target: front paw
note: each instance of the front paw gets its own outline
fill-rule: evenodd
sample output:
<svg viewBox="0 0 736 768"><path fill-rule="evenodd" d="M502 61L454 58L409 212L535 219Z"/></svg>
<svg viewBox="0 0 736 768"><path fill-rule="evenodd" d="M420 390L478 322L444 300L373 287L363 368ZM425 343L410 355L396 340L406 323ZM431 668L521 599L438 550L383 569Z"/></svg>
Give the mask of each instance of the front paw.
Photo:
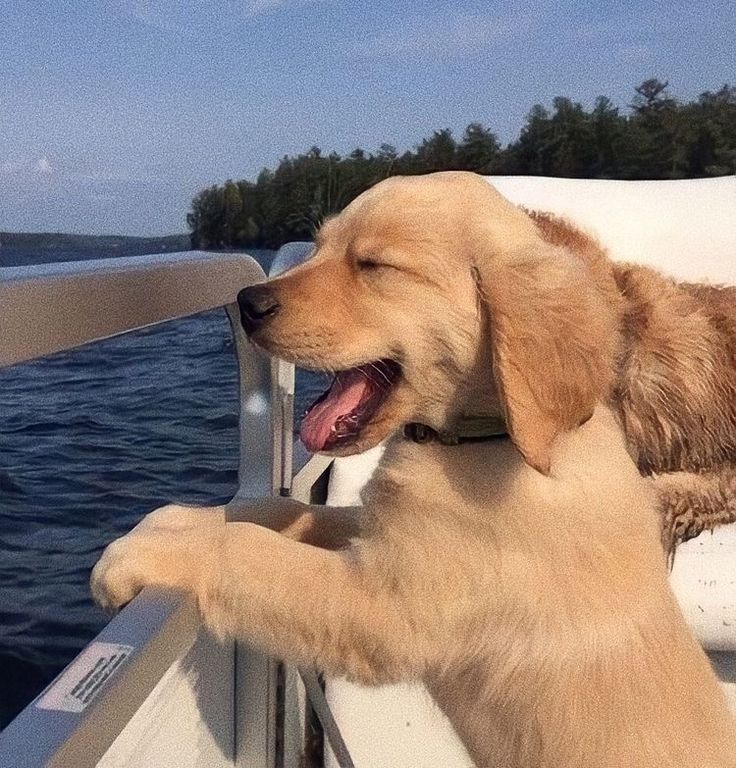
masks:
<svg viewBox="0 0 736 768"><path fill-rule="evenodd" d="M133 599L145 586L152 585L179 588L195 593L201 588L203 579L213 572L212 563L216 561L219 542L215 534L217 529L202 528L190 529L151 529L138 527L132 532L113 542L106 549L91 573L91 591L96 602L106 611L115 612Z"/></svg>
<svg viewBox="0 0 736 768"><path fill-rule="evenodd" d="M131 532L110 544L92 571L91 588L94 599L101 607L109 612L118 610L137 595L147 584L196 590L200 576L212 558L225 523L224 507L198 507L170 504L147 514Z"/></svg>
<svg viewBox="0 0 736 768"><path fill-rule="evenodd" d="M94 601L108 613L116 612L136 596L146 584L155 583L155 564L146 552L147 547L140 544L141 534L129 534L109 544L91 573L90 585Z"/></svg>

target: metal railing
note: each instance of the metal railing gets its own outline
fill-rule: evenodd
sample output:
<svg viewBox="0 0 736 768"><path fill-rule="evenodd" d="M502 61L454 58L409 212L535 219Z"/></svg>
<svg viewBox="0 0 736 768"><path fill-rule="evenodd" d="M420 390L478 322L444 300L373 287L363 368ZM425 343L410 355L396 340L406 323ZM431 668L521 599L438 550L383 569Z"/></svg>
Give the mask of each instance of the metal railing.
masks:
<svg viewBox="0 0 736 768"><path fill-rule="evenodd" d="M53 264L0 268L0 367L35 358L151 325L233 304L241 287L264 280L265 274L255 260L245 255L201 252L184 252L160 255L116 258Z"/></svg>
<svg viewBox="0 0 736 768"><path fill-rule="evenodd" d="M268 361L253 352L240 326L236 301L238 290L266 278L262 268L246 255L199 252L169 254L0 269L0 368L155 324L224 306L231 322L239 365L241 414L240 480L247 478L250 496L256 487L262 496L272 491L272 479L283 477L281 467L263 467L263 447L271 439L268 408L261 416L243 413L242 404L263 390L269 380ZM200 624L191 600L164 590L148 588L105 628L89 647L125 649L115 657L118 667L108 669L109 676L80 711L44 707L53 683L0 734L0 764L3 768L49 766L95 766L175 660L187 654L197 636ZM273 714L238 712L238 691L234 695L234 726L248 735L231 756L234 764L273 768ZM273 664L253 651L233 649L240 673L256 691L272 688Z"/></svg>

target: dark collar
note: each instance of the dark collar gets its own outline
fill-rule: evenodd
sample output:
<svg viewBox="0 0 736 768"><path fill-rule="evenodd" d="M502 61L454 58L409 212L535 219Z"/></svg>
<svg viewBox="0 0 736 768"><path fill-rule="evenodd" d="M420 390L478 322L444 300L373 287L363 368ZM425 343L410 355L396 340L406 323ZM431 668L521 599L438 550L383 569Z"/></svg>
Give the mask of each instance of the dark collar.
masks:
<svg viewBox="0 0 736 768"><path fill-rule="evenodd" d="M508 436L508 432L505 422L501 417L483 416L462 418L455 429L451 431L438 431L424 424L414 422L404 425L404 437L418 444L433 442L438 442L443 445L452 446L465 443L482 442Z"/></svg>

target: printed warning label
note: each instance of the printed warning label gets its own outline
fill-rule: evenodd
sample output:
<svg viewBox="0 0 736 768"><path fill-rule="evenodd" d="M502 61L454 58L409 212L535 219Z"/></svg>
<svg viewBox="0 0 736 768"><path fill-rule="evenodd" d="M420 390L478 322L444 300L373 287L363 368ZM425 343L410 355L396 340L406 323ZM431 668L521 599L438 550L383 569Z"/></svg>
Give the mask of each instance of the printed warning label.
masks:
<svg viewBox="0 0 736 768"><path fill-rule="evenodd" d="M117 670L134 650L132 646L100 642L93 642L83 651L39 699L35 706L41 709L81 713L104 687Z"/></svg>

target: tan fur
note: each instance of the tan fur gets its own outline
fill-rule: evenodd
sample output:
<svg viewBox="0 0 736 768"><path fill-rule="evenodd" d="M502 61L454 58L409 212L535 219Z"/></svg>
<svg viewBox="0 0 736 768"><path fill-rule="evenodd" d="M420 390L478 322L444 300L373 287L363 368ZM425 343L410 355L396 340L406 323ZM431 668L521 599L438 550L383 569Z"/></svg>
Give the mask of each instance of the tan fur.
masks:
<svg viewBox="0 0 736 768"><path fill-rule="evenodd" d="M677 544L697 536L707 530L712 530L719 525L731 523L736 517L736 469L723 470L717 473L698 473L676 472L656 477L655 486L663 514L662 535L663 546L669 557L670 562L674 561Z"/></svg>
<svg viewBox="0 0 736 768"><path fill-rule="evenodd" d="M671 557L678 543L717 525L736 521L736 504L734 497L736 470L736 288L679 283L645 266L610 263L599 244L567 222L544 213L530 213L544 239L551 244L567 248L584 260L595 274L597 287L605 287L608 303L618 314L618 340L620 351L613 373L615 384L608 402L617 412L640 470L645 474L677 472L676 480L663 477L657 480L663 524L662 539ZM614 278L618 295L610 295L610 278Z"/></svg>
<svg viewBox="0 0 736 768"><path fill-rule="evenodd" d="M645 473L675 471L699 472L717 470L736 461L736 288L679 283L647 267L609 262L602 248L595 241L566 222L546 214L531 213L543 237L549 244L562 245L595 268L595 283L608 291L607 302L617 312L621 352L615 372L616 383L610 402L621 416L627 437L637 456L640 469ZM615 281L618 296L610 296L610 278Z"/></svg>
<svg viewBox="0 0 736 768"><path fill-rule="evenodd" d="M275 353L311 367L341 369L390 356L403 367L400 382L352 450L372 446L410 420L450 433L463 414L506 414L512 438L457 446L418 445L394 436L358 510L322 509L278 499L243 510L244 523L225 523L222 509L164 508L148 516L134 531L110 546L92 574L93 593L105 607L119 607L149 582L194 592L206 623L221 634L241 636L291 661L370 684L423 679L481 768L736 768L736 731L713 673L682 619L670 590L661 546L653 480L641 476L630 454L649 456L633 437L647 435L645 416L622 434L636 399L634 369L659 358L648 328L665 328L621 287L627 273L613 268L593 242L547 219L532 219L470 173L384 181L323 227L312 260L269 283L281 307L253 339ZM695 369L688 361L671 360L670 365ZM663 442L668 461L677 452ZM665 378L655 364L650 378Z"/></svg>

